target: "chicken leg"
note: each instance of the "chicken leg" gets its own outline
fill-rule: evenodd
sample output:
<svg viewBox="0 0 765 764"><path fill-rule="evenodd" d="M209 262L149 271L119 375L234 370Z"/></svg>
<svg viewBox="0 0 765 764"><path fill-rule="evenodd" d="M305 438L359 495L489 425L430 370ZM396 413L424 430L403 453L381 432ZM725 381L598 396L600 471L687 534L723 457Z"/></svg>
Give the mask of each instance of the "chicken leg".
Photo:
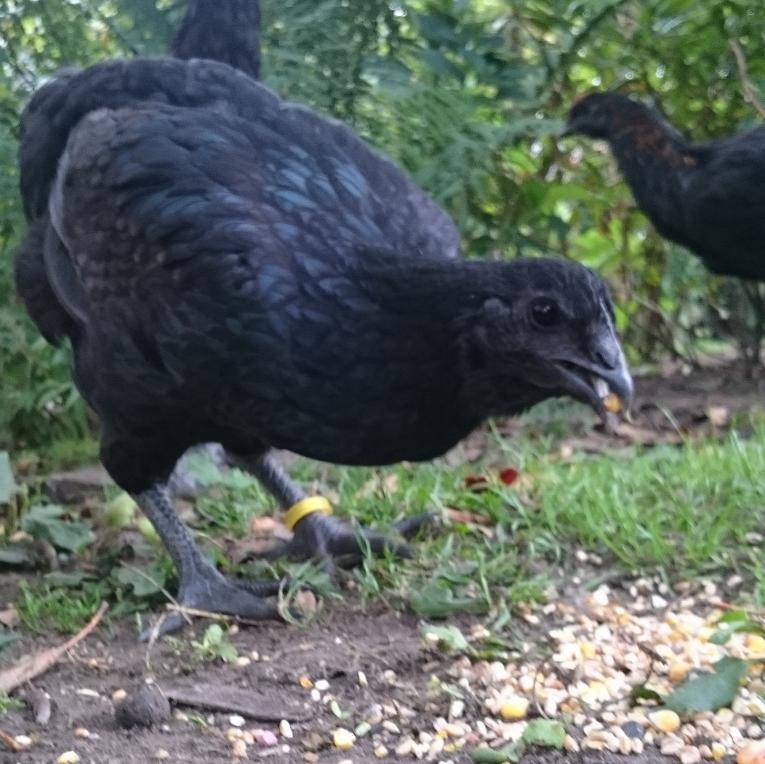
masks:
<svg viewBox="0 0 765 764"><path fill-rule="evenodd" d="M278 619L279 615L276 605L263 599L278 593L280 583L276 581L268 582L255 582L227 577L220 573L202 553L194 541L188 529L177 515L164 486L156 486L135 496L137 504L153 525L174 562L179 579L178 604L194 609L226 614L253 620ZM178 630L186 621L182 613L172 612L156 628L158 636ZM145 642L151 635L153 630L149 629L140 636Z"/></svg>
<svg viewBox="0 0 765 764"><path fill-rule="evenodd" d="M271 559L283 556L301 560L313 558L321 560L330 574L334 573L337 567L351 567L360 563L367 547L374 556L381 556L388 551L399 557L411 557L408 544L369 530L352 528L346 521L331 515L313 512L300 519L295 525L293 538L266 554ZM306 494L288 475L272 455L267 453L254 458L228 456L233 464L250 472L277 500L282 508L286 510L304 499ZM398 524L397 529L404 538L412 536L432 519L431 513L423 513Z"/></svg>

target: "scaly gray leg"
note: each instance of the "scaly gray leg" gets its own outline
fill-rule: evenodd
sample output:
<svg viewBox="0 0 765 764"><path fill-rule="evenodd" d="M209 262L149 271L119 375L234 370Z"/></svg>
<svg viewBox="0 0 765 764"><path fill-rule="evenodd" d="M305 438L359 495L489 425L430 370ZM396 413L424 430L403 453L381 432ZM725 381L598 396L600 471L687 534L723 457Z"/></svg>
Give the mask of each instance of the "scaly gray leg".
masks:
<svg viewBox="0 0 765 764"><path fill-rule="evenodd" d="M156 486L134 497L139 507L152 523L175 564L179 579L178 603L190 608L231 615L253 620L280 618L276 606L262 598L278 593L279 582L252 582L242 579L229 578L220 573L202 553L194 541L189 530L177 516L164 486ZM171 613L161 624L159 633L163 634L179 629L186 621L180 613ZM150 634L150 630L141 635L141 639L147 639Z"/></svg>
<svg viewBox="0 0 765 764"><path fill-rule="evenodd" d="M344 568L358 564L363 560L364 548L368 545L372 554L382 556L387 550L400 557L411 557L408 544L384 536L373 531L363 529L355 530L339 517L317 513L307 515L297 523L292 540L279 546L266 555L270 560L284 555L294 559L307 559L314 558L322 560L330 573L335 572L335 561ZM287 509L305 497L305 493L288 475L271 454L267 453L253 458L228 455L232 463L252 473L277 500L283 509ZM400 522L396 529L405 537L412 536L433 519L429 512Z"/></svg>

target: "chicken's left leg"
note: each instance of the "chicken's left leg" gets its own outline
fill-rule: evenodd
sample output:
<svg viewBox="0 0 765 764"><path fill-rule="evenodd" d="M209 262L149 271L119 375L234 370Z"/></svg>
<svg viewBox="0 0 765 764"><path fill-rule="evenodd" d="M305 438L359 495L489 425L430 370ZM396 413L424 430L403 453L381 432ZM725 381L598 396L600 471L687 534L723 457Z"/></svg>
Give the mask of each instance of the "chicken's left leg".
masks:
<svg viewBox="0 0 765 764"><path fill-rule="evenodd" d="M392 539L370 530L362 529L356 530L343 520L321 511L310 511L297 520L291 529L294 533L293 539L270 553L268 557L287 556L298 559L318 558L324 561L331 572L336 566L347 567L360 563L367 545L373 555L380 556L388 551L400 557L410 557L409 545L404 541ZM282 508L288 511L288 526L292 507L296 508L304 501L312 502L269 453L253 458L228 456L234 464L252 473L277 500ZM403 537L413 536L423 526L432 520L431 513L423 513L400 523L396 528Z"/></svg>

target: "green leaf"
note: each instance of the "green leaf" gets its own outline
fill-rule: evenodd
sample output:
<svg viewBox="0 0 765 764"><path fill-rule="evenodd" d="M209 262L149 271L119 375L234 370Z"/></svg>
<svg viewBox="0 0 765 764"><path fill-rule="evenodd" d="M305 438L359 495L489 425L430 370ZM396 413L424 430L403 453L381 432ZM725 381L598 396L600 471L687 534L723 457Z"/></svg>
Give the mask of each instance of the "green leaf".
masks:
<svg viewBox="0 0 765 764"><path fill-rule="evenodd" d="M15 566L32 565L33 559L27 546L22 544L12 544L10 545L0 545L0 564Z"/></svg>
<svg viewBox="0 0 765 764"><path fill-rule="evenodd" d="M445 652L471 652L470 645L459 628L451 625L447 626L443 626L425 625L422 630L423 637L430 642L435 642L439 648Z"/></svg>
<svg viewBox="0 0 765 764"><path fill-rule="evenodd" d="M486 748L480 748L473 751L471 755L475 764L502 764L505 762L512 762L515 764L520 761L524 754L526 749L526 744L522 739L516 742L497 750Z"/></svg>
<svg viewBox="0 0 765 764"><path fill-rule="evenodd" d="M206 630L203 639L204 644L211 647L220 645L224 639L224 633L222 628L219 624L215 623L209 626Z"/></svg>
<svg viewBox="0 0 765 764"><path fill-rule="evenodd" d="M695 676L685 681L665 699L665 706L682 715L717 710L731 705L739 690L740 682L747 672L747 662L741 659L726 656L713 665L713 672Z"/></svg>
<svg viewBox="0 0 765 764"><path fill-rule="evenodd" d="M528 722L521 739L528 744L546 747L551 747L561 749L564 745L566 734L565 728L559 721L546 719L535 719Z"/></svg>
<svg viewBox="0 0 765 764"><path fill-rule="evenodd" d="M44 575L45 582L51 586L65 588L75 588L79 586L86 580L96 578L91 574L80 571L65 572L61 571L55 571Z"/></svg>
<svg viewBox="0 0 765 764"><path fill-rule="evenodd" d="M38 505L31 508L27 514L22 518L22 529L34 537L47 540L58 547L74 553L92 541L92 536L89 524L83 521L65 520L60 519L64 514L64 509L56 505Z"/></svg>
<svg viewBox="0 0 765 764"><path fill-rule="evenodd" d="M135 597L142 598L151 596L160 592L165 584L165 574L159 566L150 566L146 571L142 571L128 567L122 567L112 572L113 579L123 586L132 588L132 592Z"/></svg>
<svg viewBox="0 0 765 764"><path fill-rule="evenodd" d="M444 618L457 613L484 613L489 607L484 600L468 597L455 597L453 590L443 582L431 582L420 590L414 591L410 594L410 606L415 613L428 617L439 618Z"/></svg>
<svg viewBox="0 0 765 764"><path fill-rule="evenodd" d="M643 684L632 686L629 699L631 706L636 706L642 700L660 703L664 702L661 694Z"/></svg>
<svg viewBox="0 0 765 764"><path fill-rule="evenodd" d="M4 451L0 451L0 505L5 504L9 504L18 491L18 486L15 480L8 453Z"/></svg>
<svg viewBox="0 0 765 764"><path fill-rule="evenodd" d="M717 624L722 626L713 633L709 641L715 644L721 645L726 643L734 633L750 633L765 636L765 627L759 622L751 620L746 612L742 610L732 610L727 612L717 620Z"/></svg>

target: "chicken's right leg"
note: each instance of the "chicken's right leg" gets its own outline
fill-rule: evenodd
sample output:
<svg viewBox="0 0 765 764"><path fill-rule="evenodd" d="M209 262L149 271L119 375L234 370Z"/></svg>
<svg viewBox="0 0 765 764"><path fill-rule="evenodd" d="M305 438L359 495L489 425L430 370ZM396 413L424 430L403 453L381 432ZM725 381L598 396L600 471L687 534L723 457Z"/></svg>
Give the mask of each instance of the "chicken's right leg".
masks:
<svg viewBox="0 0 765 764"><path fill-rule="evenodd" d="M194 541L190 532L177 515L164 486L156 486L133 497L140 508L152 523L175 564L179 579L178 603L189 608L237 616L247 619L260 620L280 617L276 605L263 599L278 593L280 582L255 582L227 577L220 573L202 553ZM182 613L173 612L162 621L158 629L159 634L169 633L178 629L186 622ZM146 640L153 631L148 629L140 638Z"/></svg>

